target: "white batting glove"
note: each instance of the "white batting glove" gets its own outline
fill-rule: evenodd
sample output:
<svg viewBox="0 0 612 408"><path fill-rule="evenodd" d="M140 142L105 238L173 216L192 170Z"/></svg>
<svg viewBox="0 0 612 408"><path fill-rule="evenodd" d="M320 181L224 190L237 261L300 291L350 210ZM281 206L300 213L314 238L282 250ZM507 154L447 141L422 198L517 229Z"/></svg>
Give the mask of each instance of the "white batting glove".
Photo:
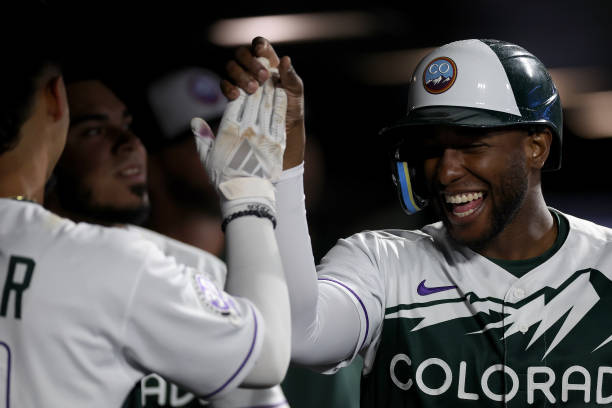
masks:
<svg viewBox="0 0 612 408"><path fill-rule="evenodd" d="M273 82L278 76L278 70L270 67L269 61L263 57L257 59L266 66L272 75L255 93L248 95L240 88L240 96L228 104L222 119L216 139L213 138L207 124L200 118L193 118L191 124L201 161L205 167L212 182L221 196L221 204L224 220L230 220L237 214L263 216L271 219L274 224L275 202L273 182L277 181L282 171L282 160L286 142L285 120L287 104L287 97L284 89L275 87Z"/></svg>

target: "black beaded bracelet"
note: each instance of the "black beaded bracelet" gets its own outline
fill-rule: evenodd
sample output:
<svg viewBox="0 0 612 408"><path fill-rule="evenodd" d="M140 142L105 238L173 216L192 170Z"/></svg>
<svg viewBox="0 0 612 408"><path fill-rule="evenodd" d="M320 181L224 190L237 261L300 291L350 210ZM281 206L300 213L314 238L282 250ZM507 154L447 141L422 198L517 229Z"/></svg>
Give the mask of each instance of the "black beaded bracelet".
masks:
<svg viewBox="0 0 612 408"><path fill-rule="evenodd" d="M269 219L272 223L274 228L276 228L276 219L268 207L263 205L252 204L247 206L247 209L233 213L224 219L221 225L222 230L224 233L229 222L237 218L245 216L255 216L261 218L265 218Z"/></svg>

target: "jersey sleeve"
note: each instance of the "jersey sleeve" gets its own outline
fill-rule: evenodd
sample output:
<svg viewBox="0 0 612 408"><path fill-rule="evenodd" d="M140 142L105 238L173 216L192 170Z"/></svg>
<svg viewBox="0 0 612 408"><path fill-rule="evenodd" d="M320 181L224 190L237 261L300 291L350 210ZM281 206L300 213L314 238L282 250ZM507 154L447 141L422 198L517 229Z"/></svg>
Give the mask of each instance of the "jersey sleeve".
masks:
<svg viewBox="0 0 612 408"><path fill-rule="evenodd" d="M351 300L359 316L360 322L360 328L359 339L356 344L351 357L332 369L334 371L349 364L359 352L365 352L368 347L376 342L380 334L384 317L385 291L384 277L378 265L377 241L374 233L365 232L338 241L336 245L326 254L317 267L319 287L322 289L324 285L330 286L343 293Z"/></svg>
<svg viewBox="0 0 612 408"><path fill-rule="evenodd" d="M218 287L224 287L227 273L226 264L214 255L201 249L161 234L143 227L130 225L126 228L132 232L137 234L156 245L166 256L173 257L178 263L187 265L207 275Z"/></svg>
<svg viewBox="0 0 612 408"><path fill-rule="evenodd" d="M174 259L166 257L155 247L151 247L137 282L133 288L127 309L123 333L124 352L130 362L144 372L155 372L203 398L209 398L237 386L250 371L259 354L264 331L263 320L255 307L248 300L230 296L213 283L207 275L192 268L176 263Z"/></svg>
<svg viewBox="0 0 612 408"><path fill-rule="evenodd" d="M212 408L263 408L267 407L272 408L288 408L290 407L280 386L279 385L274 387L258 389L248 388L237 388L225 394L220 397L209 400Z"/></svg>
<svg viewBox="0 0 612 408"><path fill-rule="evenodd" d="M362 348L371 342L373 333L381 321L382 309L381 302L383 285L371 252L365 244L359 244L358 239L343 240L330 251L316 271L307 225L302 178L303 167L299 166L284 172L276 186L277 192L278 222L276 233L290 294L292 317L292 360L323 372L332 372L348 364Z"/></svg>

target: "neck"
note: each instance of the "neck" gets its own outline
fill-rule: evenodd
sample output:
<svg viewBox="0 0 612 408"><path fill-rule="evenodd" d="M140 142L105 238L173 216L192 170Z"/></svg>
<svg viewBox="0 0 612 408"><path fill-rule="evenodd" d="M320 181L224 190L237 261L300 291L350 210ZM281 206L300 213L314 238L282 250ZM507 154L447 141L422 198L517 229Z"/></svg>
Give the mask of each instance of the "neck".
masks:
<svg viewBox="0 0 612 408"><path fill-rule="evenodd" d="M168 194L162 192L157 194L151 191L153 205L151 207L151 213L146 226L149 228L162 234L199 248L218 256L222 255L224 248L224 236L221 230L221 221L219 217L187 206L182 206L181 203L175 200Z"/></svg>
<svg viewBox="0 0 612 408"><path fill-rule="evenodd" d="M0 158L0 197L9 197L22 196L26 199L40 203L43 203L45 184L49 176L49 160L43 149L32 149L28 148L27 144L20 144L14 149L1 155Z"/></svg>
<svg viewBox="0 0 612 408"><path fill-rule="evenodd" d="M492 239L486 247L477 251L484 256L492 258L510 260L521 260L533 258L542 254L554 244L558 234L558 227L544 200L539 184L535 190L529 193L520 209L512 221L506 226L502 232Z"/></svg>
<svg viewBox="0 0 612 408"><path fill-rule="evenodd" d="M45 197L45 206L47 209L60 216L71 220L76 223L83 222L100 225L107 226L118 226L118 224L109 223L90 217L70 211L63 207L56 193L53 192Z"/></svg>

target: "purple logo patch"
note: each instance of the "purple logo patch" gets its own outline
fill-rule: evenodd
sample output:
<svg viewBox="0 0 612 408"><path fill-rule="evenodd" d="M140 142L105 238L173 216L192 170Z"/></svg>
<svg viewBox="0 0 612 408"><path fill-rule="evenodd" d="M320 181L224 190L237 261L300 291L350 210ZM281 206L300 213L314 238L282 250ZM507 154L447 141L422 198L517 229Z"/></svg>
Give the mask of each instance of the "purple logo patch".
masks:
<svg viewBox="0 0 612 408"><path fill-rule="evenodd" d="M423 85L427 92L434 94L439 94L448 90L455 82L457 75L457 67L454 61L447 57L438 57L430 62L426 67L423 73Z"/></svg>
<svg viewBox="0 0 612 408"><path fill-rule="evenodd" d="M193 277L195 285L196 291L200 300L200 303L208 309L222 316L234 319L239 319L239 314L235 303L232 298L219 288L203 274L194 274Z"/></svg>
<svg viewBox="0 0 612 408"><path fill-rule="evenodd" d="M457 286L450 286L430 287L426 287L425 284L426 280L424 280L419 283L417 290L417 293L422 296L424 296L432 294L457 288Z"/></svg>

